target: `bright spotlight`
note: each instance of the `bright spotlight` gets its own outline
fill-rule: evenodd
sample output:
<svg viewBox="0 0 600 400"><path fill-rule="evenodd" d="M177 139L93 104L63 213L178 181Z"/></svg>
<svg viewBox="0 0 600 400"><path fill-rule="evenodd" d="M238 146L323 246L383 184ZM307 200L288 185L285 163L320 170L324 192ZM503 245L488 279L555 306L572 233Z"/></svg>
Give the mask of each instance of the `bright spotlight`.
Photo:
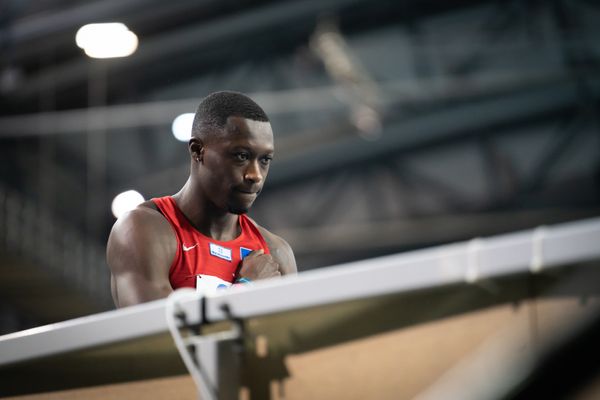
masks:
<svg viewBox="0 0 600 400"><path fill-rule="evenodd" d="M185 113L180 115L175 118L172 124L172 132L175 138L180 141L185 142L189 141L191 137L191 132L195 113Z"/></svg>
<svg viewBox="0 0 600 400"><path fill-rule="evenodd" d="M122 23L113 22L115 23L97 23L85 25L79 29L76 35L76 42L79 47L83 49L88 56L94 58L110 58L125 57L131 55L137 49L138 41L137 36Z"/></svg>
<svg viewBox="0 0 600 400"><path fill-rule="evenodd" d="M129 190L119 194L113 199L111 208L114 216L118 218L125 213L133 209L143 202L145 201L144 197L138 192L134 190Z"/></svg>

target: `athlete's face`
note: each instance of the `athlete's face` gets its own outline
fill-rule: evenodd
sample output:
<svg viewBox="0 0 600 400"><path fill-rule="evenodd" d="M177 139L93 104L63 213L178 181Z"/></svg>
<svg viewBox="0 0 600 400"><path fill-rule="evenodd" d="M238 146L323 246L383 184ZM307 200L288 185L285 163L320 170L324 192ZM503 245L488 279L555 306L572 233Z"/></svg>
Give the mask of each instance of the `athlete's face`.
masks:
<svg viewBox="0 0 600 400"><path fill-rule="evenodd" d="M270 123L251 120L240 117L229 117L226 124L224 134L204 144L202 159L202 185L207 197L219 208L237 214L246 213L252 205L262 188L268 173L274 150L272 129Z"/></svg>

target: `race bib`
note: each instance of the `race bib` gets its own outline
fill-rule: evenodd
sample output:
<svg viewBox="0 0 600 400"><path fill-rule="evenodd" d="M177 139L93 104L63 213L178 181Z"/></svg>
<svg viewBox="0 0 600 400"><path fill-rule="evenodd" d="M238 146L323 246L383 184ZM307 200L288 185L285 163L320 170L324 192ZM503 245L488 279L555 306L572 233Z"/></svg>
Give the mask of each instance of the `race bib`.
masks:
<svg viewBox="0 0 600 400"><path fill-rule="evenodd" d="M214 293L220 290L226 289L232 285L231 283L223 280L217 277L209 275L196 275L196 291L202 294L209 294Z"/></svg>

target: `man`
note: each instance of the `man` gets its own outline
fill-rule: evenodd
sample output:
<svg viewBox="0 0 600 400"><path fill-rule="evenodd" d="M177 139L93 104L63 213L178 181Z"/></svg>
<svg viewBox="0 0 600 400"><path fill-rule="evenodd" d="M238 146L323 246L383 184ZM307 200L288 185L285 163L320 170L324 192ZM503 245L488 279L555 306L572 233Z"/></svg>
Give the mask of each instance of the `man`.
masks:
<svg viewBox="0 0 600 400"><path fill-rule="evenodd" d="M117 308L165 297L176 288L193 287L203 291L211 291L237 283L242 284L261 279L296 273L297 269L292 249L284 240L259 226L245 215L260 192L267 176L274 151L272 128L265 113L251 98L236 92L216 92L204 98L197 110L188 147L190 156L190 176L180 191L174 195L147 201L120 218L113 227L107 244L107 261L111 271L111 291Z"/></svg>

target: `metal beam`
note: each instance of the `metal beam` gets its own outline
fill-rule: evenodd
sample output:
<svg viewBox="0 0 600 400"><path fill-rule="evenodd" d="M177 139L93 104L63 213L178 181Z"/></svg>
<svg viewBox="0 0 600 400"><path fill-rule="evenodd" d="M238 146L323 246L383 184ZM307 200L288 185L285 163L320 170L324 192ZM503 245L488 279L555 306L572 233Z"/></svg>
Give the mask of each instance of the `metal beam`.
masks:
<svg viewBox="0 0 600 400"><path fill-rule="evenodd" d="M367 141L351 136L332 143L319 146L292 157L288 157L275 163L269 177L269 186L313 176L322 172L385 158L406 151L446 140L470 136L475 132L490 132L493 128L511 122L530 119L534 116L547 114L577 105L578 97L575 82L566 82L552 87L544 87L464 104L446 108L437 112L432 112L412 118L406 118L386 124L384 119L384 130L380 140L374 141ZM594 79L593 86L597 97L600 91L600 79Z"/></svg>
<svg viewBox="0 0 600 400"><path fill-rule="evenodd" d="M118 129L138 128L170 125L175 117L182 113L189 112L194 112L201 98L193 98L108 106L46 112L0 117L0 138L65 134L86 134L85 127L89 126L90 122L99 121L105 130ZM336 86L318 88L298 89L276 92L258 92L249 94L271 115L280 113L322 111L345 107L335 98ZM92 125L90 129L98 128Z"/></svg>
<svg viewBox="0 0 600 400"><path fill-rule="evenodd" d="M197 51L206 46L222 46L223 40L247 36L255 32L287 25L299 19L315 18L322 13L333 9L358 3L365 0L300 0L289 2L276 2L244 12L219 18L141 41L140 45L136 53L130 57L110 62L111 72L121 72L127 69L131 71L151 65L158 59L165 60L177 53L181 54L192 50ZM76 83L81 83L88 79L87 68L89 61L83 58L45 69L29 78L25 84L20 87L17 96L22 98L30 96L47 89L51 83L56 87L70 86Z"/></svg>
<svg viewBox="0 0 600 400"><path fill-rule="evenodd" d="M102 128L107 130L170 125L174 117L182 113L195 111L200 98L194 98L97 107L17 115L0 117L0 138L60 134L83 134L90 121L103 119ZM484 74L461 80L460 87L454 87L448 83L440 83L439 79L413 81L408 79L384 81L378 82L382 91L382 104L387 107L395 105L393 112L397 114L396 108L412 105L426 107L439 102L465 100L471 98L486 97L531 89L537 89L563 83L569 78L562 72L524 72L501 74ZM321 112L344 109L346 107L338 98L339 92L344 90L340 85L314 88L296 89L273 92L257 92L248 94L254 99L271 115L284 113ZM324 132L315 132L322 139ZM298 148L297 143L293 143L293 148Z"/></svg>
<svg viewBox="0 0 600 400"><path fill-rule="evenodd" d="M73 30L90 21L97 21L122 15L127 12L146 7L151 7L153 3L162 3L157 0L102 0L100 1L86 2L67 8L63 8L57 11L46 13L41 13L20 19L11 24L0 31L0 37L4 37L9 41L11 45L19 45L25 42L46 37L69 30Z"/></svg>
<svg viewBox="0 0 600 400"><path fill-rule="evenodd" d="M384 250L413 248L425 244L447 243L477 236L486 236L523 229L545 224L552 224L592 217L600 214L600 207L586 209L552 209L444 215L359 223L350 223L303 228L281 229L276 232L289 242L298 258L307 255L364 252L375 252Z"/></svg>

